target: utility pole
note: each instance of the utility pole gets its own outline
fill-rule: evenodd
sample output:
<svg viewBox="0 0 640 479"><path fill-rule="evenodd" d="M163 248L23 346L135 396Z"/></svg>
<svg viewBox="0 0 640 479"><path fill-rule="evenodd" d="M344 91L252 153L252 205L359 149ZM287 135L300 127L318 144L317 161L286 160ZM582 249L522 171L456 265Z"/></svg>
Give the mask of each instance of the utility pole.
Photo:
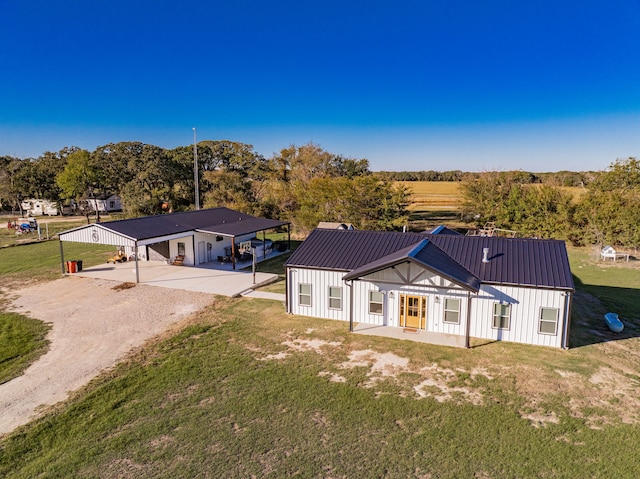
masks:
<svg viewBox="0 0 640 479"><path fill-rule="evenodd" d="M196 131L195 127L191 129L193 129L194 139L194 174L195 196L195 209L198 210L200 209L199 188L198 161L197 160L197 146Z"/></svg>

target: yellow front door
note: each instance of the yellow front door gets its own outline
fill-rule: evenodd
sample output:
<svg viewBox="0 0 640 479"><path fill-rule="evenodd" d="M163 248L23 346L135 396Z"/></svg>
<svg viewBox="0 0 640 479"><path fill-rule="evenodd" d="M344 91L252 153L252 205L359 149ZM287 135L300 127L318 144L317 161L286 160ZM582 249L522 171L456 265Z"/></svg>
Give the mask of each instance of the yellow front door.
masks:
<svg viewBox="0 0 640 479"><path fill-rule="evenodd" d="M404 327L420 329L425 329L426 323L426 297L405 295L400 295L400 326Z"/></svg>

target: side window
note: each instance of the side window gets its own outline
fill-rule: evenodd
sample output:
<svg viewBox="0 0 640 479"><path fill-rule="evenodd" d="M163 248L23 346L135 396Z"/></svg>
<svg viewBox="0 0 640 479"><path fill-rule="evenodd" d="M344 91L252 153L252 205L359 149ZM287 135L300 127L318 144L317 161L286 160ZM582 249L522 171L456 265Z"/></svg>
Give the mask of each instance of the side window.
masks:
<svg viewBox="0 0 640 479"><path fill-rule="evenodd" d="M342 309L342 288L338 287L329 287L329 301L328 305L329 309L338 309L338 310Z"/></svg>
<svg viewBox="0 0 640 479"><path fill-rule="evenodd" d="M369 291L369 314L383 315L383 306L384 296L382 292L378 291Z"/></svg>
<svg viewBox="0 0 640 479"><path fill-rule="evenodd" d="M460 299L449 298L445 298L444 303L444 322L452 324L459 324L460 320Z"/></svg>
<svg viewBox="0 0 640 479"><path fill-rule="evenodd" d="M304 306L311 306L311 284L299 284L299 305Z"/></svg>
<svg viewBox="0 0 640 479"><path fill-rule="evenodd" d="M507 304L495 303L494 306L493 318L493 322L492 327L495 329L499 329L508 330L510 327L510 315L511 305Z"/></svg>
<svg viewBox="0 0 640 479"><path fill-rule="evenodd" d="M539 324L539 333L543 334L556 335L557 333L558 320L558 316L559 310L555 308L546 308L542 307L540 311Z"/></svg>

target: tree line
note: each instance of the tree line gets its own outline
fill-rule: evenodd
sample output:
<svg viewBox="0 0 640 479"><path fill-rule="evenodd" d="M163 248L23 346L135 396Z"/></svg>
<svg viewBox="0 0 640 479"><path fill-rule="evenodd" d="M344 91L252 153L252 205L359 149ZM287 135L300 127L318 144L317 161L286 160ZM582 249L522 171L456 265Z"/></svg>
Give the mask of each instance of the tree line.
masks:
<svg viewBox="0 0 640 479"><path fill-rule="evenodd" d="M596 179L600 172L594 171L590 171L576 172L563 170L556 172L541 172L537 173L521 171L515 171L511 173L518 176L520 182L531 184L543 184L551 186L568 187L584 187ZM437 181L460 182L481 177L484 173L476 172L466 172L459 170L440 171L430 170L424 170L420 171L382 171L374 173L378 178L390 181Z"/></svg>
<svg viewBox="0 0 640 479"><path fill-rule="evenodd" d="M290 221L297 232L305 233L322 221L349 222L362 229L394 229L406 224L409 193L405 188L371 174L368 160L348 158L328 152L313 143L285 148L271 158L266 158L256 152L251 145L237 142L208 140L197 142L198 170L198 189L203 207L225 206L259 216ZM73 199L78 205L99 194L118 194L122 199L126 215L132 217L193 209L195 201L194 154L192 146L180 146L172 150L138 142L120 142L100 146L91 152L74 147L46 153L35 159L21 159L8 156L0 157L0 204L4 210L21 210L21 201L29 198L44 199L63 203Z"/></svg>
<svg viewBox="0 0 640 479"><path fill-rule="evenodd" d="M480 226L490 221L503 228L515 230L525 236L565 238L577 245L603 243L638 247L640 242L640 164L636 158L615 161L607 170L599 172L576 172L532 173L523 171L466 173L457 170L442 172L370 172L368 160L348 158L326 151L314 143L285 148L270 158L258 154L251 145L226 140L216 141L208 140L197 143L198 154L200 203L205 207L225 206L251 214L291 222L295 230L303 234L323 221L352 223L358 229L399 229L408 223L409 191L395 181L460 181L463 193L462 218L471 226ZM130 217L193 209L195 186L193 167L193 146L184 146L168 149L138 142L119 142L100 146L91 152L74 147L64 148L58 152L47 152L35 159L23 159L7 156L0 157L0 205L3 210L21 211L21 200L32 198L56 201L62 204L72 199L79 203L98 194L117 194L122 198L126 215ZM585 193L578 197L562 189L566 186L582 186Z"/></svg>
<svg viewBox="0 0 640 479"><path fill-rule="evenodd" d="M467 177L462 181L463 205L463 219L478 226L488 222L495 222L498 227L514 230L524 236L566 239L576 245L603 244L619 245L637 248L640 243L640 162L636 158L616 160L608 169L593 175L586 184L582 195L577 196L564 190L559 185L530 182L529 175L518 172L489 172Z"/></svg>

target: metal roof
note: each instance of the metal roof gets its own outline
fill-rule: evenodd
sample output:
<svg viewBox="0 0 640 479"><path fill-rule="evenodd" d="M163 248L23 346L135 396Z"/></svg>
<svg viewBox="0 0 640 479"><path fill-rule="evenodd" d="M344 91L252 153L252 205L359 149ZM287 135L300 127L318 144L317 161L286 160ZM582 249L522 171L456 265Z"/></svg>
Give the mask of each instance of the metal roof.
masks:
<svg viewBox="0 0 640 479"><path fill-rule="evenodd" d="M479 279L448 256L430 241L426 238L418 243L402 249L354 270L345 275L343 279L348 280L359 278L368 274L388 268L401 263L412 262L432 271L469 290L476 292L479 290L480 284Z"/></svg>
<svg viewBox="0 0 640 479"><path fill-rule="evenodd" d="M397 259L409 252L423 240L427 239L454 262L449 264L437 255L428 255L432 250L419 251L414 259L421 253L420 260L434 269L439 268L449 276L460 275L456 267L461 267L483 283L503 284L574 290L574 285L564 241L517 238L486 237L443 234L384 232L378 231L314 230L290 257L286 264L291 267L305 267L343 271L352 273L360 268L364 271L377 265L373 262L386 258L392 261L394 252L398 254ZM483 248L489 248L489 263L482 263Z"/></svg>
<svg viewBox="0 0 640 479"><path fill-rule="evenodd" d="M458 232L443 225L439 225L430 232L430 234L443 234L456 235L460 235L462 234Z"/></svg>
<svg viewBox="0 0 640 479"><path fill-rule="evenodd" d="M574 284L564 241L547 239L491 237L472 236L432 235L431 240L457 262L461 264L484 282L517 285L522 285L574 290ZM489 248L488 263L482 263L483 248Z"/></svg>
<svg viewBox="0 0 640 479"><path fill-rule="evenodd" d="M196 230L226 236L235 236L252 233L289 224L286 222L256 217L223 207L158 215L100 223L101 227L137 241L172 235ZM87 225L63 232L59 236L91 226Z"/></svg>

